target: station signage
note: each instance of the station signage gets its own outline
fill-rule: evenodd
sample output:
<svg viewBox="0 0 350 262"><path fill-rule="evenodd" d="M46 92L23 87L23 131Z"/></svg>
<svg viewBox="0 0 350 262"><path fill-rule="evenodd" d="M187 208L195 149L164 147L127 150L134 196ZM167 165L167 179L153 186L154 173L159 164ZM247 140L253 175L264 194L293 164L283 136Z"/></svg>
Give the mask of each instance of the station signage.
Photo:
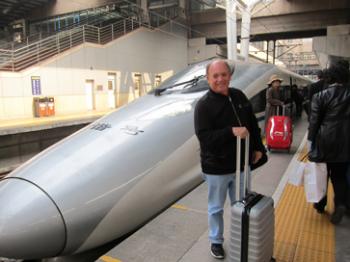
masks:
<svg viewBox="0 0 350 262"><path fill-rule="evenodd" d="M41 95L41 89L40 76L32 76L31 78L32 94L33 95Z"/></svg>

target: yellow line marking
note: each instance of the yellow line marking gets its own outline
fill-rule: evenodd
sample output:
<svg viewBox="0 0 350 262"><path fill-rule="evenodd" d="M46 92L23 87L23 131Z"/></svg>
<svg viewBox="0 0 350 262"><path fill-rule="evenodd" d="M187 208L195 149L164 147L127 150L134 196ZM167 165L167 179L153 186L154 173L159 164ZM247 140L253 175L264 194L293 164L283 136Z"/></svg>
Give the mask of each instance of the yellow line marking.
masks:
<svg viewBox="0 0 350 262"><path fill-rule="evenodd" d="M183 210L189 210L188 207L187 207L183 205L178 204L174 204L170 207Z"/></svg>
<svg viewBox="0 0 350 262"><path fill-rule="evenodd" d="M187 211L191 211L202 214L207 214L207 211L199 210L190 208L186 206L178 204L173 204L171 207L173 208L182 210Z"/></svg>
<svg viewBox="0 0 350 262"><path fill-rule="evenodd" d="M122 261L109 256L104 256L100 257L100 259L101 260L105 262L122 262Z"/></svg>

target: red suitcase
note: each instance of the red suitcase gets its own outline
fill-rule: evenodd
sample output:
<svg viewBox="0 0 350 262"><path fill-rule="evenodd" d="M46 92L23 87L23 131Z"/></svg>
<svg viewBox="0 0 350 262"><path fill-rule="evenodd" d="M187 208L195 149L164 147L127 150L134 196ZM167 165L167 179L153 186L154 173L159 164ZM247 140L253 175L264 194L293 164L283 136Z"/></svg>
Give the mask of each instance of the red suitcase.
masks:
<svg viewBox="0 0 350 262"><path fill-rule="evenodd" d="M292 121L290 117L282 115L283 116L271 116L268 121L268 123L266 129L266 140L267 148L270 152L271 149L285 149L289 151L291 146L293 137L292 126Z"/></svg>

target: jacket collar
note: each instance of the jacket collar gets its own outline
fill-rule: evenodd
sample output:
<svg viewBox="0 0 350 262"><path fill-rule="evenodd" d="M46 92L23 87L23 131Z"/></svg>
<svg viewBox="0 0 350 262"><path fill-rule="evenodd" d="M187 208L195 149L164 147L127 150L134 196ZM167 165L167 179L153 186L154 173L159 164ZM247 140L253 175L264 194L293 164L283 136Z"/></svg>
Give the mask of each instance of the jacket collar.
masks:
<svg viewBox="0 0 350 262"><path fill-rule="evenodd" d="M218 93L214 92L210 87L209 92L210 96L220 99L227 99L228 96ZM231 95L231 92L229 87L229 95Z"/></svg>

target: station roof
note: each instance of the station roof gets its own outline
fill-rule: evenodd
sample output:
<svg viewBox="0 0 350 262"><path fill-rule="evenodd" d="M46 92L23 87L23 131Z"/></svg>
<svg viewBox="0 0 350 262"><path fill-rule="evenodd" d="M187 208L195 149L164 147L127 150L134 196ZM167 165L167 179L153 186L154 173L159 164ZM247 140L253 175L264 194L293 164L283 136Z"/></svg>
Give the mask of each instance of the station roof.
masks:
<svg viewBox="0 0 350 262"><path fill-rule="evenodd" d="M23 0L1 0L0 3L0 27L3 27L16 20L24 17L31 11L37 8L39 8L53 1L54 0L29 0L31 1Z"/></svg>

